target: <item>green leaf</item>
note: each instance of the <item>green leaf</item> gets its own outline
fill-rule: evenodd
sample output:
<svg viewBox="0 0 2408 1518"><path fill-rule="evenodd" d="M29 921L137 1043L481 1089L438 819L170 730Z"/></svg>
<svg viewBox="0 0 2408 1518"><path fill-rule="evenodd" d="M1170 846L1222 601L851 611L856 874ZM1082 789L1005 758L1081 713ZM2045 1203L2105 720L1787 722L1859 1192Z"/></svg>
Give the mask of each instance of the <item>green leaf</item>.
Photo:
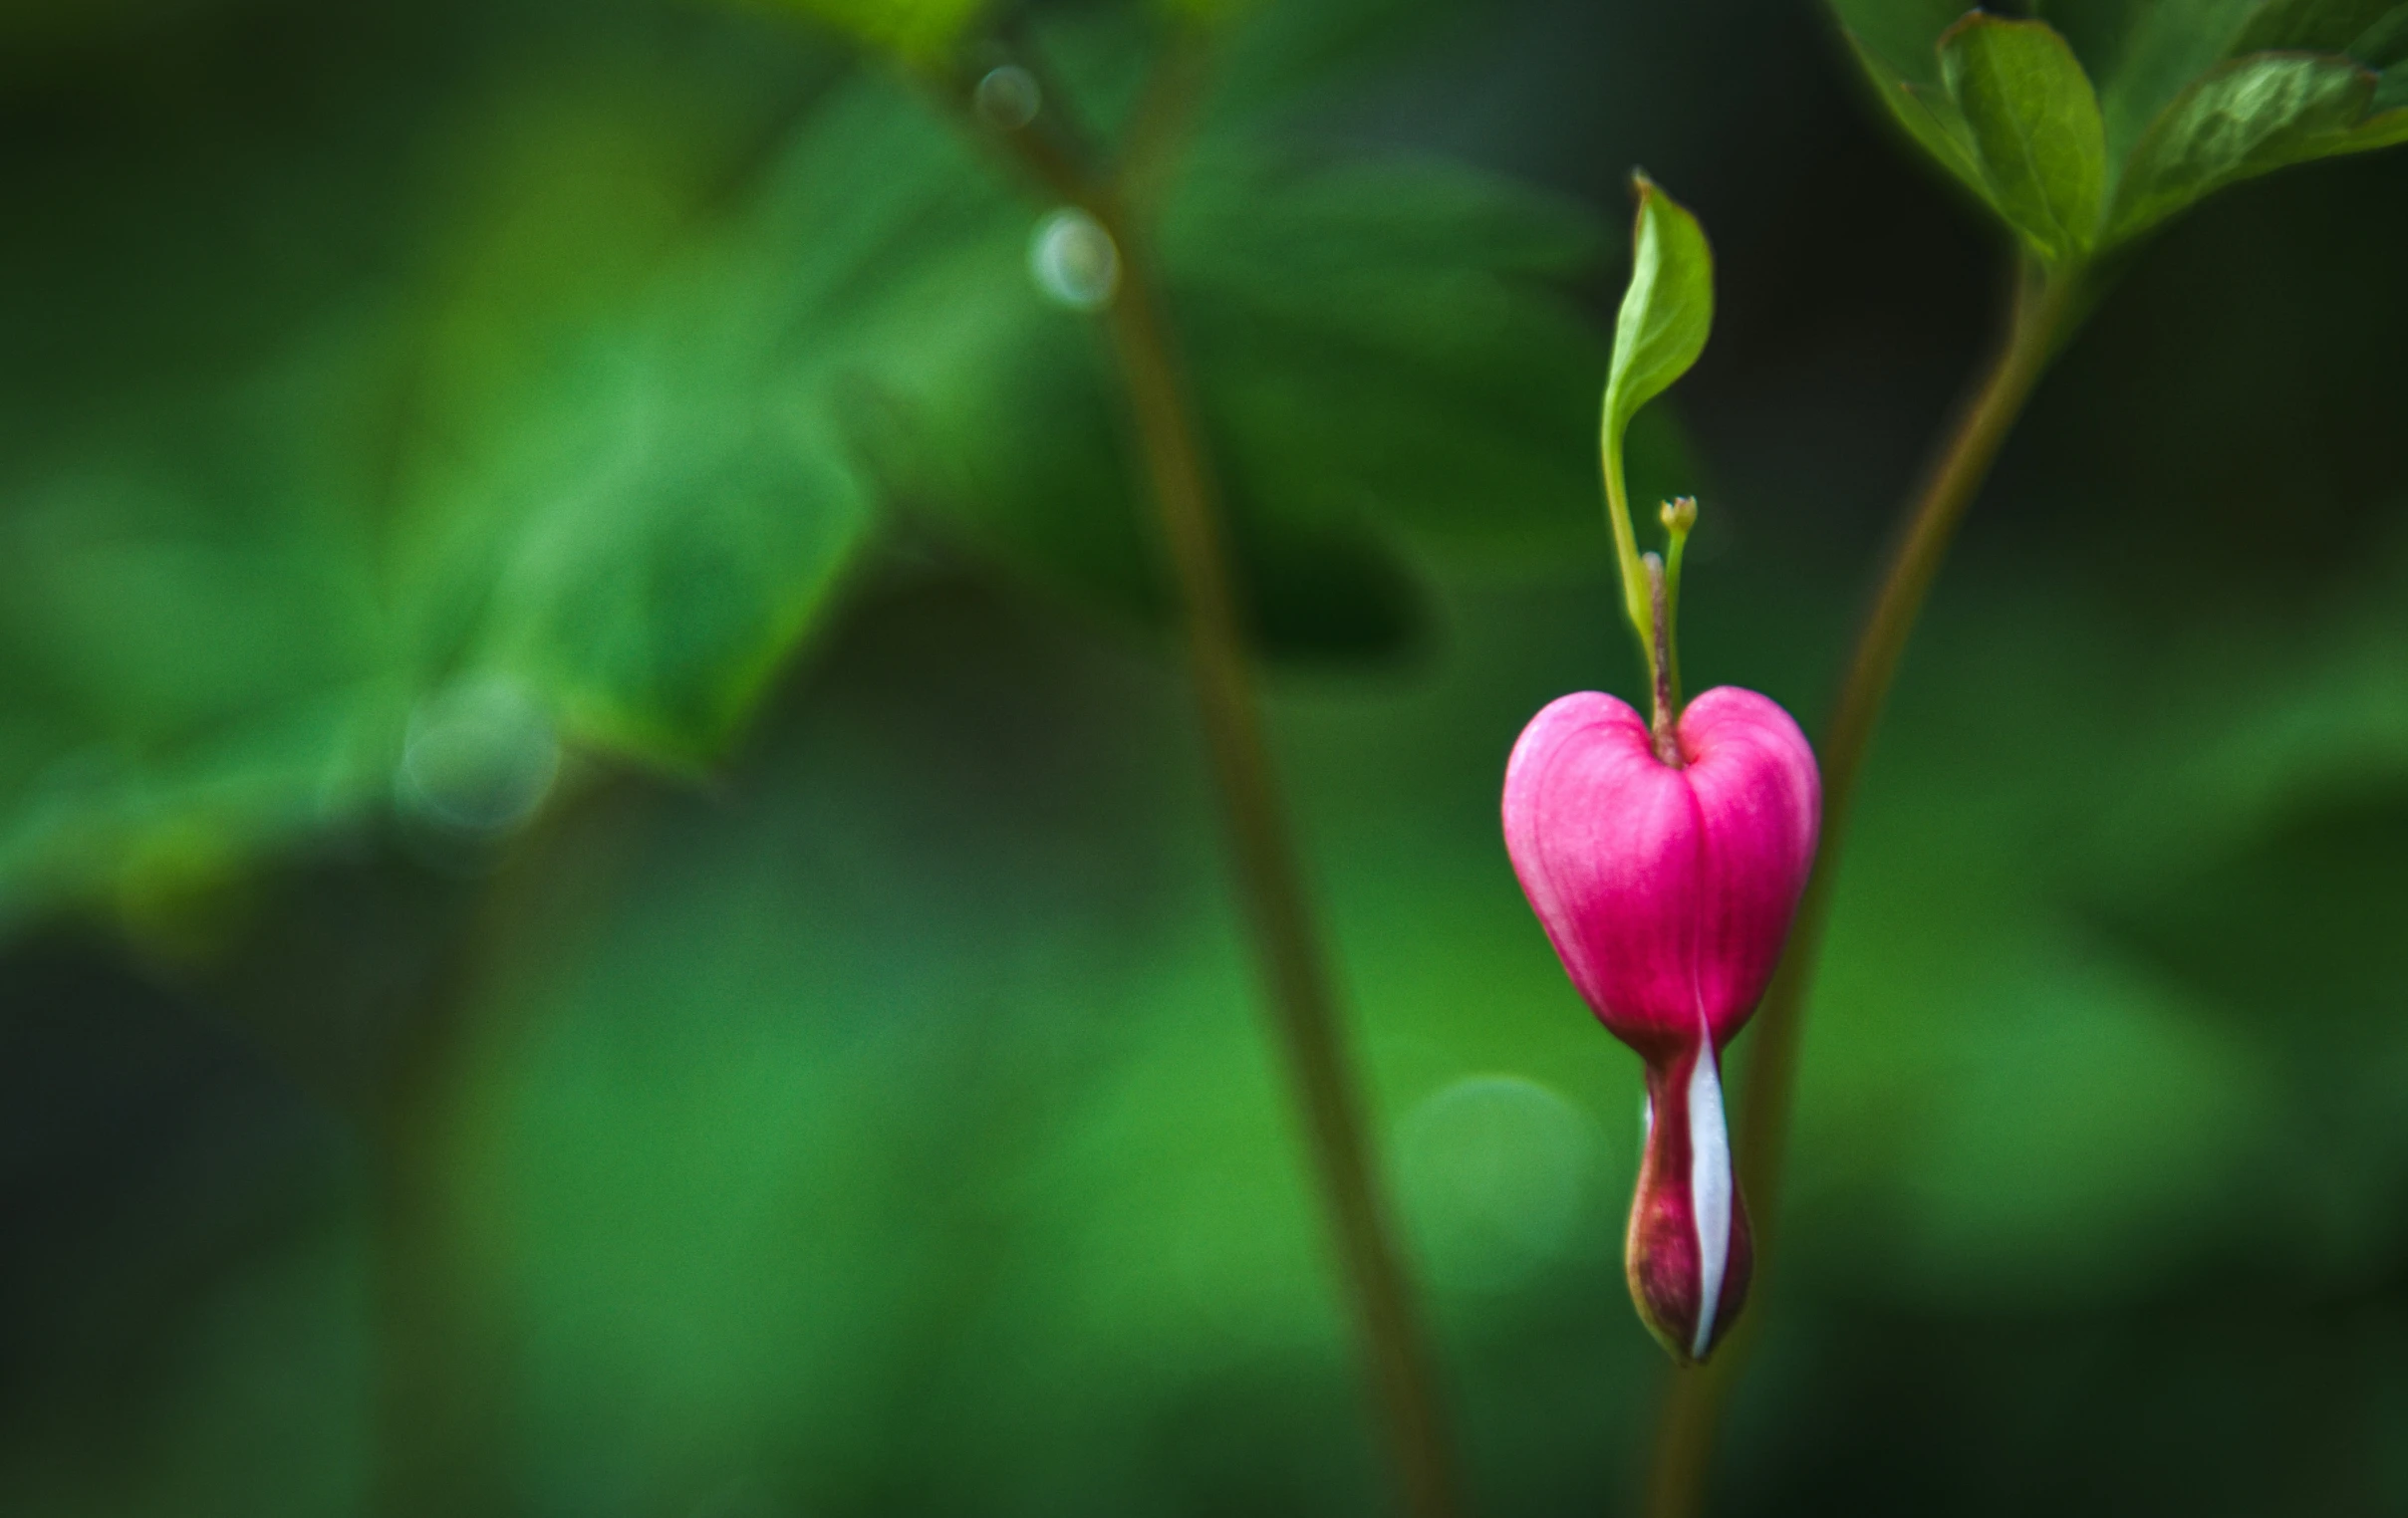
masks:
<svg viewBox="0 0 2408 1518"><path fill-rule="evenodd" d="M1453 165L1412 160L1334 165L1306 161L1268 144L1235 141L1200 160L1163 222L1161 241L1176 310L1229 492L1242 512L1393 532L1436 547L1450 564L1557 565L1596 546L1591 387L1606 359L1596 331L1576 314L1556 282L1593 267L1602 238L1583 208Z"/></svg>
<svg viewBox="0 0 2408 1518"><path fill-rule="evenodd" d="M1853 31L1843 33L1877 97L1899 125L1948 171L1995 209L1999 207L1996 192L1984 171L1966 118L1941 84L1918 84L1897 70Z"/></svg>
<svg viewBox="0 0 2408 1518"><path fill-rule="evenodd" d="M1968 138L2001 213L2035 250L2053 262L2080 258L2096 238L2106 177L2104 133L2099 109L2088 80L2064 39L2039 21L2009 21L1975 12L1951 29L1940 42L1944 82L1968 128Z"/></svg>
<svg viewBox="0 0 2408 1518"><path fill-rule="evenodd" d="M1711 250L1695 217L1641 173L1633 177L1638 206L1634 224L1634 259L1631 277L1618 313L1605 399L1605 426L1618 436L1641 406L1670 386L1694 365L1708 341L1713 315L1713 268Z"/></svg>
<svg viewBox="0 0 2408 1518"><path fill-rule="evenodd" d="M0 532L0 928L60 899L152 903L168 878L237 875L252 855L350 818L383 795L408 700L372 565L345 508L368 500L361 465L380 378L371 352L282 354L249 375L217 375L212 386L179 386L44 445L13 448Z"/></svg>
<svg viewBox="0 0 2408 1518"><path fill-rule="evenodd" d="M2158 0L2133 5L2111 63L2098 77L2110 163L2128 166L2135 143L2166 107L2204 73L2228 56L2261 0Z"/></svg>
<svg viewBox="0 0 2408 1518"><path fill-rule="evenodd" d="M1870 69L1876 64L1883 75L1917 86L1937 89L1941 83L1936 48L1939 37L1969 11L1963 0L1831 0L1831 9L1846 36Z"/></svg>
<svg viewBox="0 0 2408 1518"><path fill-rule="evenodd" d="M2066 45L2037 22L2016 22L1971 12L1940 37L1945 97L1917 56L1917 40L1934 34L1933 9L1921 1L1835 0L1852 49L1890 112L1931 154L2050 257L2128 239L2221 185L2296 161L2384 146L2405 139L2391 110L2408 105L2408 85L2377 78L2343 58L2263 51L2311 48L2381 67L2408 53L2408 7L2395 0L2111 0L2065 11ZM2106 201L2105 230L2078 235L2094 192ZM2083 71L2100 85L2091 110L2080 100Z"/></svg>
<svg viewBox="0 0 2408 1518"><path fill-rule="evenodd" d="M2389 71L2408 61L2408 3L2395 7L2351 41L2346 49L2348 55L2373 68ZM2387 75L2386 86L2392 83Z"/></svg>
<svg viewBox="0 0 2408 1518"><path fill-rule="evenodd" d="M778 672L827 617L882 522L1126 622L1172 611L1108 349L1095 317L1050 303L1028 275L1029 231L1045 212L979 143L879 67L829 79L823 60L759 46L774 25L729 7L669 26L708 59L666 58L650 21L597 16L530 50L524 20L411 22L480 62L477 89L357 88L374 52L230 147L109 158L44 190L0 258L0 313L24 359L0 384L0 913L159 892L141 885L219 859L229 868L392 806L414 713L463 684L511 691L546 736L679 770L722 761ZM1263 129L1344 55L1305 65L1278 7L1231 33L1232 94L1204 103L1153 238L1209 441L1256 641L1276 653L1376 653L1412 639L1431 616L1419 558L1583 570L1596 549L1589 401L1604 346L1560 286L1590 267L1602 239L1576 204L1428 161L1334 165ZM1060 59L1082 99L1129 78L1160 18L1118 11L1062 24ZM1669 423L1636 430L1634 467L1660 472L1676 453ZM175 206L157 239L127 239L113 207ZM259 246L324 248L298 263L260 259Z"/></svg>
<svg viewBox="0 0 2408 1518"><path fill-rule="evenodd" d="M2124 165L2144 132L2174 101L2220 63L2258 53L2275 51L2345 54L2373 67L2384 67L2408 41L2408 7L2395 0L2123 0L2072 9L2062 20L2099 84L2110 161Z"/></svg>
<svg viewBox="0 0 2408 1518"><path fill-rule="evenodd" d="M667 322L657 329L570 350L590 367L584 375L558 375L542 406L525 409L456 505L477 528L473 561L456 571L485 597L465 661L510 674L543 694L563 728L578 738L679 766L707 762L735 736L762 689L819 612L872 522L872 494L823 412L796 395L777 367L698 345L699 328Z"/></svg>
<svg viewBox="0 0 2408 1518"><path fill-rule="evenodd" d="M1578 205L1458 167L1419 159L1332 164L1260 131L1242 116L1209 115L1165 194L1152 240L1230 525L1255 634L1268 652L1364 654L1410 634L1426 618L1400 552L1428 544L1453 561L1556 567L1594 550L1595 477L1587 462L1595 413L1580 399L1605 362L1601 343L1559 287L1593 264L1601 238ZM1172 615L1152 511L1123 446L1127 403L1096 317L1050 303L1026 274L1026 241L1043 214L909 92L870 78L830 105L830 118L777 173L780 238L821 240L844 228L842 356L847 418L881 484L1016 575L1122 620ZM1659 430L1641 468L1667 453Z"/></svg>
<svg viewBox="0 0 2408 1518"><path fill-rule="evenodd" d="M1652 617L1629 512L1623 460L1624 436L1634 414L1691 369L1706 345L1714 314L1712 251L1696 218L1640 172L1632 177L1637 200L1632 274L1617 319L1603 407L1602 445L1611 523L1622 568L1627 611L1653 658Z"/></svg>
<svg viewBox="0 0 2408 1518"><path fill-rule="evenodd" d="M679 220L674 199L694 168L665 167L651 184L639 179L645 146L675 124L626 122L631 104L606 95L545 113L525 107L485 154L489 186L454 214L417 383L416 425L397 470L402 507L387 543L424 668L505 674L535 693L568 737L682 768L709 760L733 738L762 686L800 638L870 527L873 496L840 424L825 378L798 358L826 349L828 320L785 292L810 283L812 259L792 247L764 247L746 213Z"/></svg>
<svg viewBox="0 0 2408 1518"><path fill-rule="evenodd" d="M770 260L742 279L725 233L730 167L791 105L792 76L753 97L746 68L663 68L658 35L611 17L530 56L509 22L508 68L476 92L389 93L374 51L327 85L255 131L214 121L188 150L93 160L42 196L39 223L7 248L5 320L29 361L5 380L0 599L0 918L80 899L140 910L197 866L237 875L260 855L376 815L396 798L413 714L461 681L487 680L524 702L533 733L687 765L722 746L819 612L868 525L870 499L824 390L798 388L790 328L761 323L758 297L793 280ZM694 47L760 41L760 22L706 16L678 28ZM161 236L129 240L105 207L158 204ZM267 229L327 254L262 260ZM491 39L467 27L440 35L470 52Z"/></svg>
<svg viewBox="0 0 2408 1518"><path fill-rule="evenodd" d="M1958 17L1955 6L1882 6L1861 0L1838 6L1849 46L1884 107L1921 147L2046 258L2079 257L2092 244L2109 172L2099 107L2080 64L2062 38L2041 23L2008 21L1975 12Z"/></svg>
<svg viewBox="0 0 2408 1518"><path fill-rule="evenodd" d="M2271 51L2293 51L2339 53L2350 50L2351 44L2399 6L2399 0L2266 0L2250 18L2227 51L2234 56Z"/></svg>
<svg viewBox="0 0 2408 1518"><path fill-rule="evenodd" d="M2109 242L2129 239L2225 185L2298 162L2382 146L2405 139L2402 113L2368 116L2377 86L2377 75L2344 59L2297 55L2256 55L2218 67L2180 95L2152 125L2136 148L2118 189L2110 217Z"/></svg>

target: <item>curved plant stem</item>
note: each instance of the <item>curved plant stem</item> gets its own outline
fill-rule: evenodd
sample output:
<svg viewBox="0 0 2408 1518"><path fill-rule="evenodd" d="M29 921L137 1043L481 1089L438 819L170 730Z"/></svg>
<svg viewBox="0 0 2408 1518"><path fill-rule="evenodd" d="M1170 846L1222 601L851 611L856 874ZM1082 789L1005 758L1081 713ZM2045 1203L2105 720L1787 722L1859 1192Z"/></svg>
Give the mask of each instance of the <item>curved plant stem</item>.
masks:
<svg viewBox="0 0 2408 1518"><path fill-rule="evenodd" d="M1126 375L1153 487L1187 612L1189 652L1248 926L1307 1135L1411 1514L1433 1518L1454 1511L1451 1463L1432 1368L1371 1152L1330 975L1291 838L1247 669L1232 584L1191 413L1186 405L1161 313L1142 274L1140 256L1123 235L1124 262L1130 274L1108 322Z"/></svg>
<svg viewBox="0 0 2408 1518"><path fill-rule="evenodd" d="M1407 1512L1418 1518L1447 1518L1458 1511L1453 1454L1433 1364L1391 1218L1345 1040L1343 1018L1264 732L1210 470L1146 241L1113 180L1086 167L1092 156L1040 128L1006 138L1049 191L1087 210L1110 233L1120 253L1122 280L1104 320L1132 408L1137 440L1180 598L1197 700L1248 934L1308 1144Z"/></svg>
<svg viewBox="0 0 2408 1518"><path fill-rule="evenodd" d="M2073 307L2079 276L2026 266L2020 272L2005 342L1965 407L1908 512L1858 638L1820 745L1824 806L1820 848L1781 962L1757 1016L1736 1135L1736 1163L1754 1226L1758 1296L1779 1217L1779 1199L1805 997L1814 975L1861 768L1911 632L1959 524L2057 345ZM1645 1508L1651 1518L1688 1518L1700 1511L1720 1410L1753 1338L1751 1320L1704 1369L1675 1371L1657 1428Z"/></svg>

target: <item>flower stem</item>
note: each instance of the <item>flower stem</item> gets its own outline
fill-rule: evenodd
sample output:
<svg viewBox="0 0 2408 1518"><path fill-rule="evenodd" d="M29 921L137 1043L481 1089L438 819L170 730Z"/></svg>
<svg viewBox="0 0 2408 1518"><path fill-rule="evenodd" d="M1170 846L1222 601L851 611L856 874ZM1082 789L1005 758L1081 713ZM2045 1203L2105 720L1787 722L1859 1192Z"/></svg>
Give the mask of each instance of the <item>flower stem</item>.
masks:
<svg viewBox="0 0 2408 1518"><path fill-rule="evenodd" d="M1651 551L1641 556L1650 606L1654 647L1659 651L1653 662L1651 734L1656 758L1675 770L1684 766L1677 733L1679 707L1671 649L1670 595L1665 562Z"/></svg>
<svg viewBox="0 0 2408 1518"><path fill-rule="evenodd" d="M1114 179L1086 167L1093 156L1039 130L1015 132L1006 140L1051 192L1084 208L1110 233L1120 253L1122 284L1103 315L1133 412L1139 446L1182 605L1189 661L1246 927L1313 1162L1405 1505L1412 1518L1448 1518L1459 1511L1453 1453L1433 1365L1393 1225L1346 1045L1342 1016L1263 727L1245 646L1238 601L1211 477L1149 250Z"/></svg>
<svg viewBox="0 0 2408 1518"><path fill-rule="evenodd" d="M1132 271L1108 323L1121 358L1187 613L1189 648L1199 704L1254 949L1309 1139L1411 1513L1432 1518L1454 1511L1451 1460L1435 1381L1364 1124L1330 974L1300 873L1245 661L1232 587L1193 423L1182 394L1160 313L1124 239L1124 267Z"/></svg>
<svg viewBox="0 0 2408 1518"><path fill-rule="evenodd" d="M1905 519L1861 631L1819 748L1825 794L1821 844L1780 964L1758 1013L1736 1134L1737 1169L1754 1221L1758 1296L1775 1235L1801 1027L1861 769L1911 632L1959 524L2056 347L2074 308L2079 272L2026 266L2020 269L2005 342L1957 421ZM1758 1318L1742 1325L1711 1366L1675 1373L1658 1424L1644 1511L1652 1518L1690 1518L1699 1511L1722 1405L1740 1369Z"/></svg>
<svg viewBox="0 0 2408 1518"><path fill-rule="evenodd" d="M1624 610L1652 675L1660 658L1647 600L1642 563L1630 514L1625 477L1622 433L1609 416L1601 432L1601 466L1607 500L1606 512L1621 575Z"/></svg>
<svg viewBox="0 0 2408 1518"><path fill-rule="evenodd" d="M1667 546L1663 560L1665 587L1665 609L1655 635L1661 650L1676 718L1684 700L1678 641L1679 601L1686 544L1697 519L1698 507L1693 497L1682 497L1664 504L1659 514L1667 534Z"/></svg>

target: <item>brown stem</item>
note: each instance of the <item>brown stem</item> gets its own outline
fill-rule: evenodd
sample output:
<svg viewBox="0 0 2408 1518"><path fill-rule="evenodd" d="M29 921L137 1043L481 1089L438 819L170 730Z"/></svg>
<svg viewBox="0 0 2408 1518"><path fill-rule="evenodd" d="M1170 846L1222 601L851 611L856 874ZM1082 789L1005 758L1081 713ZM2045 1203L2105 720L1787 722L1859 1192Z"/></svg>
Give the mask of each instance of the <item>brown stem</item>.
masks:
<svg viewBox="0 0 2408 1518"><path fill-rule="evenodd" d="M1431 1362L1390 1220L1346 1050L1341 1017L1287 823L1244 656L1235 600L1201 452L1140 254L1122 237L1124 267L1131 272L1108 321L1126 375L1150 475L1185 606L1196 690L1254 950L1307 1134L1410 1512L1432 1518L1455 1511L1452 1462Z"/></svg>
<svg viewBox="0 0 2408 1518"><path fill-rule="evenodd" d="M1044 119L1007 139L1050 192L1083 207L1112 235L1121 257L1122 283L1104 318L1131 404L1137 438L1180 597L1189 659L1248 936L1305 1134L1407 1512L1418 1518L1447 1518L1459 1510L1452 1448L1430 1353L1393 1225L1347 1049L1343 1019L1262 725L1212 480L1148 247L1115 182L1088 167L1096 156Z"/></svg>
<svg viewBox="0 0 2408 1518"><path fill-rule="evenodd" d="M1202 27L1189 22L1178 24L1163 45L1122 135L1114 172L1124 205L1150 210L1159 200L1196 125L1196 116L1209 71L1211 52L1209 36Z"/></svg>
<svg viewBox="0 0 2408 1518"><path fill-rule="evenodd" d="M1736 1167L1755 1225L1756 1294L1758 1302L1780 1214L1779 1199L1805 998L1816 964L1862 765L1918 615L1960 522L2050 358L2074 304L2079 273L2022 269L2005 342L1963 411L1905 519L1851 658L1819 750L1825 797L1821 844L1781 962L1758 1013L1735 1138ZM1690 1518L1699 1511L1722 1404L1745 1358L1757 1319L1742 1324L1710 1367L1675 1373L1658 1424L1645 1510L1653 1518Z"/></svg>
<svg viewBox="0 0 2408 1518"><path fill-rule="evenodd" d="M1655 756L1660 762L1674 769L1682 768L1684 763L1677 735L1678 708L1674 680L1667 575L1663 560L1652 552L1640 556L1647 582L1654 637L1652 647L1653 694L1651 728Z"/></svg>

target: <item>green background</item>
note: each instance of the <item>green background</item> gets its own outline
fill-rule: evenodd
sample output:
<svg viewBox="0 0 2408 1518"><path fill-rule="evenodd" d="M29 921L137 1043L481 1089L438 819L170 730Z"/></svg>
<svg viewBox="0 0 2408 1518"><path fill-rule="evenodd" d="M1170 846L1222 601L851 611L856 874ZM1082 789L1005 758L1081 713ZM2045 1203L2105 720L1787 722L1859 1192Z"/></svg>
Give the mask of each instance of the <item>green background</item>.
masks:
<svg viewBox="0 0 2408 1518"><path fill-rule="evenodd" d="M401 1510L562 1516L1375 1512L1387 1502L1337 1298L1226 891L1205 775L1098 330L1030 285L1023 245L1046 206L916 88L790 14L642 0L311 7L278 0L116 0L0 12L0 1508L13 1515L309 1515ZM2408 155L2368 154L2232 190L2131 250L2009 444L1922 625L1869 769L1805 1050L1784 1241L1718 1470L1716 1512L2408 1512ZM1592 431L1636 162L1714 238L1720 321L1700 367L1641 422L1634 494L1698 493L1682 620L1689 682L1760 687L1815 725L1890 519L1996 324L2006 239L1887 127L1828 18L1802 5L1264 5L1227 24L1161 211L1163 265L1233 513L1273 725L1482 1512L1630 1511L1665 1364L1628 1309L1617 1255L1639 1131L1637 1063L1587 1017L1515 888L1494 819L1504 756L1523 720L1567 689L1638 690L1597 502ZM1167 22L1130 8L1045 8L1033 24L1092 123L1119 121Z"/></svg>

